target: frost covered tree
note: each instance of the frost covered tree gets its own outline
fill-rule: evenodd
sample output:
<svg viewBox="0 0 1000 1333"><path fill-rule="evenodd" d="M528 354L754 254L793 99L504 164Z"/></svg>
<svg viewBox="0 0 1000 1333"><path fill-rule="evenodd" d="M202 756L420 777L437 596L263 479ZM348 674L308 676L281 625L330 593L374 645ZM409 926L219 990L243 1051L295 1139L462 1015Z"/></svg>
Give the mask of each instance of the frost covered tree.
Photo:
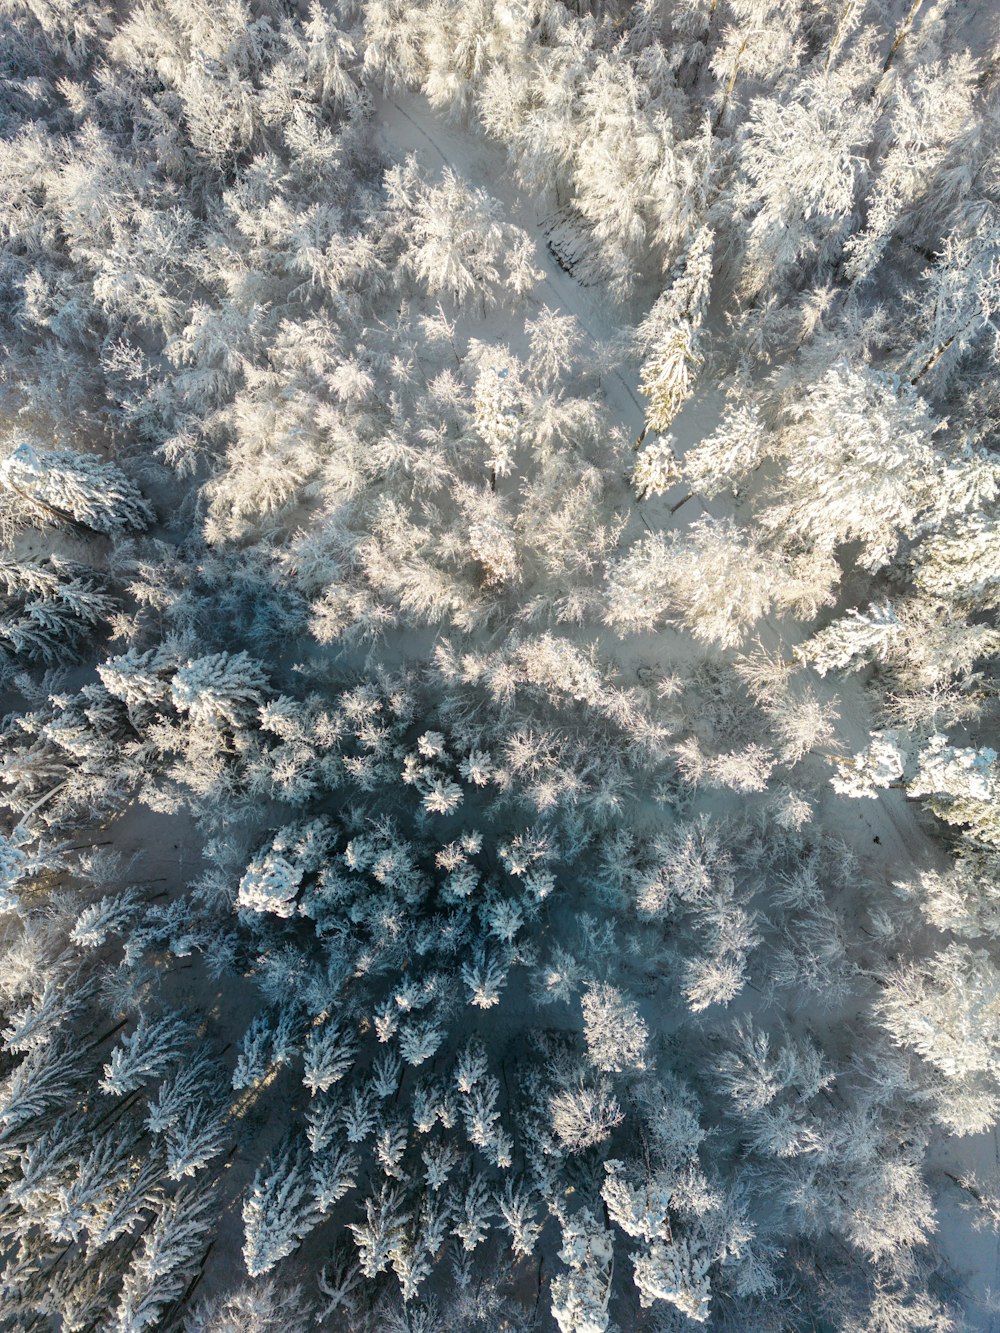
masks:
<svg viewBox="0 0 1000 1333"><path fill-rule="evenodd" d="M264 1282L249 1284L195 1305L185 1321L185 1333L307 1333L311 1325L311 1313L299 1287L280 1285L272 1279Z"/></svg>
<svg viewBox="0 0 1000 1333"><path fill-rule="evenodd" d="M499 203L484 190L461 179L450 166L443 169L440 184L433 185L421 180L415 157L411 156L404 165L390 169L385 182L390 206L398 217L397 228L406 246L405 261L419 282L432 294L445 293L460 305L474 294L493 304L498 298L498 291L505 288L519 296L533 287L539 276L533 265L533 244L525 231L503 220Z"/></svg>
<svg viewBox="0 0 1000 1333"><path fill-rule="evenodd" d="M194 721L217 725L224 723L235 725L259 702L265 679L262 669L245 651L238 654L219 653L190 660L176 670L171 682L171 696L176 707Z"/></svg>
<svg viewBox="0 0 1000 1333"><path fill-rule="evenodd" d="M312 1193L308 1171L308 1153L304 1144L289 1140L279 1147L259 1169L243 1208L244 1239L243 1256L247 1271L253 1278L267 1272L281 1259L292 1253L319 1220Z"/></svg>
<svg viewBox="0 0 1000 1333"><path fill-rule="evenodd" d="M0 608L0 650L10 672L18 661L38 661L49 665L76 655L90 631L109 618L116 604L112 597L101 590L88 568L51 556L47 561L0 560L0 581L5 591Z"/></svg>
<svg viewBox="0 0 1000 1333"><path fill-rule="evenodd" d="M402 1210L402 1197L399 1192L384 1185L378 1199L370 1198L366 1201L366 1217L363 1223L352 1223L351 1228L358 1250L360 1266L368 1278L379 1275L395 1259L404 1241L404 1230L411 1217Z"/></svg>
<svg viewBox="0 0 1000 1333"><path fill-rule="evenodd" d="M948 527L929 536L918 546L915 558L915 583L921 593L973 608L994 609L1000 599L1000 577L997 572L1000 555L1000 535L994 522L982 513L974 513L956 521Z"/></svg>
<svg viewBox="0 0 1000 1333"><path fill-rule="evenodd" d="M713 236L711 229L701 228L687 245L668 289L661 295L637 330L636 343L645 352L639 382L640 392L648 399L641 441L647 432L664 435L669 431L674 418L692 392L694 378L702 359L699 349L699 335L711 293Z"/></svg>
<svg viewBox="0 0 1000 1333"><path fill-rule="evenodd" d="M923 336L911 355L912 383L919 384L932 372L939 382L952 374L960 358L986 328L996 332L994 321L1000 299L1000 226L993 206L986 205L974 210L964 224L946 237L935 264L928 274L923 306Z"/></svg>
<svg viewBox="0 0 1000 1333"><path fill-rule="evenodd" d="M710 0L708 5L699 7L701 12L686 13L681 20L686 31L695 30L702 38L709 37L714 18L722 21L717 40L711 52L711 67L716 83L713 100L718 104L715 114L716 129L722 126L731 112L734 97L748 81L753 85L765 80L778 68L795 67L799 54L796 41L799 25L796 7L779 0L730 0L717 16L718 5L713 6ZM694 48L704 60L704 41Z"/></svg>
<svg viewBox="0 0 1000 1333"><path fill-rule="evenodd" d="M760 97L750 104L740 150L741 187L738 196L747 217L742 285L748 295L758 296L798 275L804 267L824 269L836 257L849 232L860 188L866 173L865 153L870 141L876 111L870 102L857 99L849 78L836 70L815 74L799 82L791 96Z"/></svg>
<svg viewBox="0 0 1000 1333"><path fill-rule="evenodd" d="M1000 1015L1000 976L986 951L955 942L921 964L914 964L893 975L877 1010L894 1041L919 1053L950 1079L986 1073L995 1078L997 1070L998 1019Z"/></svg>
<svg viewBox="0 0 1000 1333"><path fill-rule="evenodd" d="M875 664L881 679L892 692L886 708L887 719L897 715L902 723L922 732L936 725L950 725L966 716L970 702L975 713L975 692L979 665L994 656L1000 643L995 630L985 623L970 623L959 610L939 601L915 597L897 602L852 609L793 649L795 657L812 665L821 675L834 671L856 671Z"/></svg>
<svg viewBox="0 0 1000 1333"><path fill-rule="evenodd" d="M879 791L900 783L909 756L905 748L900 744L900 737L892 732L883 733L875 732L868 745L852 758L838 761L838 768L830 779L834 789L844 795L855 797L876 797Z"/></svg>
<svg viewBox="0 0 1000 1333"><path fill-rule="evenodd" d="M183 1294L204 1255L207 1239L213 1223L214 1199L211 1194L189 1188L181 1191L158 1212L151 1228L143 1235L140 1247L125 1275L121 1297L114 1313L111 1327L124 1333L153 1326L165 1308Z"/></svg>
<svg viewBox="0 0 1000 1333"><path fill-rule="evenodd" d="M822 676L831 671L845 671L867 665L872 659L885 659L903 631L895 610L890 603L861 610L851 607L844 617L833 622L809 638L805 643L794 648L795 656L808 663Z"/></svg>
<svg viewBox="0 0 1000 1333"><path fill-rule="evenodd" d="M650 496L663 495L681 479L684 474L676 453L674 436L667 434L641 444L637 451L636 460L632 473L631 480L638 499L643 500ZM679 508L679 503L671 512Z"/></svg>
<svg viewBox="0 0 1000 1333"><path fill-rule="evenodd" d="M297 899L305 878L314 875L320 868L331 847L332 833L324 819L286 825L249 863L240 881L236 904L241 909L257 912L269 912L286 919L297 911Z"/></svg>
<svg viewBox="0 0 1000 1333"><path fill-rule="evenodd" d="M710 1259L704 1252L700 1253L685 1236L675 1241L655 1242L635 1260L635 1279L642 1305L648 1307L659 1299L674 1306L689 1319L699 1323L707 1322L709 1313L710 1287L707 1276Z"/></svg>
<svg viewBox="0 0 1000 1333"><path fill-rule="evenodd" d="M474 391L474 415L475 427L484 444L494 490L497 477L509 476L514 464L514 455L520 430L519 415L519 396L517 392L517 372L512 358L497 348L491 363L483 364L479 370Z"/></svg>
<svg viewBox="0 0 1000 1333"><path fill-rule="evenodd" d="M972 845L959 848L961 853L946 870L929 869L921 871L914 879L901 882L896 888L915 901L925 918L940 930L946 930L968 939L996 938L1000 929L1000 889L998 885L995 853Z"/></svg>
<svg viewBox="0 0 1000 1333"><path fill-rule="evenodd" d="M949 151L968 128L973 114L973 84L976 67L966 52L943 61L917 65L911 79L898 81L893 88L888 115L874 130L878 152L873 183L864 203L865 222L861 230L849 238L845 247L847 274L854 280L869 278L889 249L894 234L905 235L914 228L915 215L926 193L928 179L941 179Z"/></svg>
<svg viewBox="0 0 1000 1333"><path fill-rule="evenodd" d="M528 1326L545 1277L559 1328L773 1328L805 1319L847 1330L975 1322L941 1303L932 1163L941 1135L988 1129L1000 1106L991 1045L997 773L988 735L997 687L995 503L996 99L985 11L910 0L674 0L635 6L395 0L289 7L262 0L152 0L132 8L11 0L0 6L0 300L5 446L0 466L1 776L9 823L0 843L0 1116L4 1317L23 1328L353 1329L421 1333ZM928 866L897 786L954 827L934 872ZM884 885L869 837L891 806L908 854ZM621 478L643 499L677 488L676 521L645 536ZM882 796L860 820L816 780L828 762L839 793ZM246 1284L228 1225L242 1211ZM768 650L732 658L755 627ZM613 653L613 633L649 635ZM207 1305L186 1308L204 1272ZM686 524L695 496L714 512ZM838 594L830 623L807 623Z"/></svg>
<svg viewBox="0 0 1000 1333"><path fill-rule="evenodd" d="M115 464L102 462L93 456L73 450L43 450L23 441L13 447L0 464L0 482L10 497L22 503L24 515L62 522L71 521L95 532L110 536L147 528L153 519L152 509L135 486Z"/></svg>
<svg viewBox="0 0 1000 1333"><path fill-rule="evenodd" d="M681 534L654 534L637 542L609 572L608 601L605 619L620 633L649 631L666 621L680 621L698 639L731 647L741 642L747 631L773 608L809 617L828 599L836 576L829 560L807 554L791 558L769 550L750 531L740 528L731 520L715 520L706 516L693 523Z"/></svg>
<svg viewBox="0 0 1000 1333"><path fill-rule="evenodd" d="M647 1026L636 1010L614 987L605 984L587 988L581 999L584 1022L584 1031L589 1057L597 1069L608 1072L645 1068L649 1035Z"/></svg>
<svg viewBox="0 0 1000 1333"><path fill-rule="evenodd" d="M906 786L910 795L923 797L931 810L947 822L967 827L975 839L990 846L1000 846L1000 767L996 750L988 747L967 747L951 745L946 736L938 733L931 736L919 751L915 773Z"/></svg>
<svg viewBox="0 0 1000 1333"><path fill-rule="evenodd" d="M116 1097L121 1097L167 1071L176 1058L179 1046L187 1034L187 1027L180 1015L168 1014L157 1020L142 1013L133 1031L122 1038L111 1054L111 1058L104 1068L104 1077L101 1081L101 1090Z"/></svg>
<svg viewBox="0 0 1000 1333"><path fill-rule="evenodd" d="M77 903L57 898L22 910L15 935L5 930L0 970L0 1007L8 1024L3 1035L9 1066L0 1091L0 1120L8 1157L5 1192L8 1206L0 1240L10 1275L18 1275L5 1309L20 1323L35 1318L71 1321L101 1316L114 1328L148 1328L182 1295L205 1256L218 1200L204 1180L177 1185L169 1156L148 1130L172 1098L154 1100L149 1078L142 1087L135 1080L109 1111L98 1085L102 1060L123 1024L110 1017L105 1003L114 1001L114 973L132 969L119 963L119 948L73 939ZM191 1087L178 1099L201 1118L212 1118L218 1089L206 1076L212 1064L204 1048L191 1045L188 1028L170 1023L158 1038L169 1041L175 1082L185 1061L194 1074ZM47 997L61 975L64 1003L56 1015ZM149 1076L152 1065L132 1042L130 1056ZM130 1041L113 1046L109 1070ZM119 995L136 994L126 981L118 986ZM26 1009L17 1003L34 997Z"/></svg>
<svg viewBox="0 0 1000 1333"><path fill-rule="evenodd" d="M938 503L942 465L932 440L938 424L914 391L891 376L838 363L792 405L779 450L785 464L775 494L761 514L762 523L788 541L797 538L827 551L852 540L860 544L859 562L867 568L879 569L891 559L901 538L915 534L919 523Z"/></svg>
<svg viewBox="0 0 1000 1333"><path fill-rule="evenodd" d="M552 1314L561 1333L604 1333L609 1326L609 1311L613 1257L611 1236L588 1209L581 1209L566 1220L562 1228L562 1244L558 1256L566 1268L553 1279L551 1291Z"/></svg>
<svg viewBox="0 0 1000 1333"><path fill-rule="evenodd" d="M867 747L853 758L839 762L839 771L832 779L835 789L849 796L875 796L878 790L892 785L905 787L909 795L923 798L928 808L945 821L966 829L971 843L987 849L995 847L1000 839L997 817L1000 776L996 752L988 747L964 747L951 744L947 735L937 732L915 745L907 745L903 737L892 731L877 734Z"/></svg>
<svg viewBox="0 0 1000 1333"><path fill-rule="evenodd" d="M686 451L683 462L683 476L697 493L709 498L724 489L741 490L745 478L749 477L763 460L768 450L765 425L762 421L758 403L738 399L724 409L722 419L717 429Z"/></svg>
<svg viewBox="0 0 1000 1333"><path fill-rule="evenodd" d="M554 1132L569 1151L580 1152L607 1139L614 1128L622 1122L624 1115L607 1079L601 1079L595 1083L588 1083L582 1079L557 1091L551 1098L550 1107Z"/></svg>

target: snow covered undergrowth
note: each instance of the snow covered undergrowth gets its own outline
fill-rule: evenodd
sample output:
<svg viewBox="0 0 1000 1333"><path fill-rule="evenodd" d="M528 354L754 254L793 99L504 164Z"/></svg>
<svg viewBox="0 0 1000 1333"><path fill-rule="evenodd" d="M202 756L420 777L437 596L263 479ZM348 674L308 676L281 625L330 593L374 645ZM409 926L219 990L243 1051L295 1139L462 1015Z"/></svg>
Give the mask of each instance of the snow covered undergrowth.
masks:
<svg viewBox="0 0 1000 1333"><path fill-rule="evenodd" d="M997 759L988 747L997 657L992 330L996 283L993 54L974 17L942 5L693 0L655 6L365 4L340 10L162 0L122 12L10 2L3 10L3 528L6 835L3 848L2 1291L12 1327L391 1330L988 1329L997 1256Z"/></svg>

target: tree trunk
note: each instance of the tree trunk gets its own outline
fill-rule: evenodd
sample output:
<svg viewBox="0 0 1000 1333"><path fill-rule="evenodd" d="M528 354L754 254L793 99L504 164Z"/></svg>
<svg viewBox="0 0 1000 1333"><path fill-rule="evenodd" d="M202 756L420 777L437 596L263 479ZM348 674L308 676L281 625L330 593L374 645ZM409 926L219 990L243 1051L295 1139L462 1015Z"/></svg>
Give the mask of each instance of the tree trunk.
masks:
<svg viewBox="0 0 1000 1333"><path fill-rule="evenodd" d="M955 342L955 335L953 334L944 342L938 346L917 374L910 382L914 387L932 367L941 356Z"/></svg>
<svg viewBox="0 0 1000 1333"><path fill-rule="evenodd" d="M713 131L718 130L724 117L741 65L741 59L746 49L748 38L744 38L736 57L724 93L723 100L713 125Z"/></svg>
<svg viewBox="0 0 1000 1333"><path fill-rule="evenodd" d="M8 478L0 478L3 484L30 504L34 505L55 518L58 522L68 524L92 536L95 530L83 523L68 512L50 504L37 497L33 496Z"/></svg>
<svg viewBox="0 0 1000 1333"><path fill-rule="evenodd" d="M898 31L894 42L884 62L882 73L885 74L890 68L901 45L910 32L912 24L925 0L913 0L911 7Z"/></svg>
<svg viewBox="0 0 1000 1333"><path fill-rule="evenodd" d="M45 804L67 784L68 779L64 779L51 788L25 812L20 817L15 828L19 828L23 826L26 820Z"/></svg>
<svg viewBox="0 0 1000 1333"><path fill-rule="evenodd" d="M845 0L841 15L830 43L825 68L829 70L842 41L842 36L845 26L857 8L857 0Z"/></svg>

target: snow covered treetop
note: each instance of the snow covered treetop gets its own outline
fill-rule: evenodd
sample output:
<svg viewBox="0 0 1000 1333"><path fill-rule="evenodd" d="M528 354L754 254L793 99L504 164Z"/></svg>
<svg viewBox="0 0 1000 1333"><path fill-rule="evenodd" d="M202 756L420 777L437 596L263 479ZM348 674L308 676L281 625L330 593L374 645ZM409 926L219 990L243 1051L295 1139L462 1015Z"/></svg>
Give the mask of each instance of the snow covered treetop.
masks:
<svg viewBox="0 0 1000 1333"><path fill-rule="evenodd" d="M28 504L29 509L59 520L71 520L104 535L113 536L130 529L143 531L153 520L153 511L137 488L115 464L102 462L94 457L74 450L37 450L31 443L21 442L0 463L0 484Z"/></svg>

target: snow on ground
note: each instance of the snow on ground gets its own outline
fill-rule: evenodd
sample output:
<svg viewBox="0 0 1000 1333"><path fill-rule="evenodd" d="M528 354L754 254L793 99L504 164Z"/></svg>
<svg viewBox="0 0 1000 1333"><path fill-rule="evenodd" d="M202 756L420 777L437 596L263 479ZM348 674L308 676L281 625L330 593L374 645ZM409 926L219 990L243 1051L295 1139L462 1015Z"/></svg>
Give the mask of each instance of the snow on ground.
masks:
<svg viewBox="0 0 1000 1333"><path fill-rule="evenodd" d="M584 288L560 266L547 247L543 230L544 211L523 196L511 179L503 150L442 120L421 97L396 94L375 104L386 152L396 159L413 152L423 168L434 175L447 165L476 183L483 183L507 208L509 217L533 236L537 249L537 264L546 276L527 301L575 317L596 344L607 342L620 332L614 306L593 289ZM830 799L824 817L840 811L838 832L860 853L873 872L899 880L930 864L947 865L946 857L918 821L918 808L897 791L886 791L875 800ZM658 635L634 635L625 641L595 627L585 637L600 644L603 655L619 663L627 675L641 665L661 668L700 651L687 637L667 630ZM633 515L625 538L684 524L700 512L720 516L733 511L723 496L708 503L696 496L674 516L669 505L683 494L683 486L669 496L638 503L624 484L621 501L630 504ZM869 711L863 689L853 681L815 677L812 683L823 699L840 699L841 717L837 734L844 753L850 755L867 745L870 731ZM707 383L683 408L672 428L681 455L714 428L720 412L724 387ZM645 418L636 378L625 367L610 374L602 386L608 402L624 426L637 437ZM782 648L785 654L807 635L801 625L771 618L760 623L755 634L766 649ZM485 336L511 338L513 332L492 315Z"/></svg>
<svg viewBox="0 0 1000 1333"><path fill-rule="evenodd" d="M545 241L546 208L523 195L511 177L504 151L476 134L443 120L419 94L376 98L375 117L386 156L396 161L413 152L424 171L434 178L447 165L503 202L509 220L524 228L536 243L536 263L545 275L527 299L530 305L573 316L598 346L614 339L627 317L595 288L586 288L562 268ZM855 852L865 875L891 882L910 880L921 869L946 866L949 860L917 805L898 791L883 791L875 800L838 797L829 788L816 812L825 829L840 836ZM960 1207L964 1193L946 1177L974 1171L982 1177L1000 1168L1000 1135L993 1133L943 1142L929 1159L940 1172L940 1244L974 1303L969 1318L980 1319L984 1333L1000 1333L1000 1312L994 1308L991 1291L1000 1287L1000 1239L989 1232L974 1232L970 1214ZM578 637L598 644L603 657L617 662L627 682L639 669L665 670L700 652L688 637L669 630L622 640L594 626ZM623 479L620 504L630 519L624 539L686 523L701 512L720 517L734 510L724 496L707 503L697 495L674 516L669 509L684 490L638 504ZM867 745L871 728L870 711L863 687L856 679L813 678L812 684L821 699L838 701L837 743L846 756ZM705 382L673 423L672 431L681 455L714 428L720 413L725 386ZM607 401L618 421L636 437L643 426L644 411L635 376L626 365L607 374L601 385ZM784 656L807 635L803 625L770 617L757 626L756 636L767 650L781 649ZM482 337L510 342L516 353L518 326L502 313L488 315ZM425 635L407 635L399 657L418 658Z"/></svg>

